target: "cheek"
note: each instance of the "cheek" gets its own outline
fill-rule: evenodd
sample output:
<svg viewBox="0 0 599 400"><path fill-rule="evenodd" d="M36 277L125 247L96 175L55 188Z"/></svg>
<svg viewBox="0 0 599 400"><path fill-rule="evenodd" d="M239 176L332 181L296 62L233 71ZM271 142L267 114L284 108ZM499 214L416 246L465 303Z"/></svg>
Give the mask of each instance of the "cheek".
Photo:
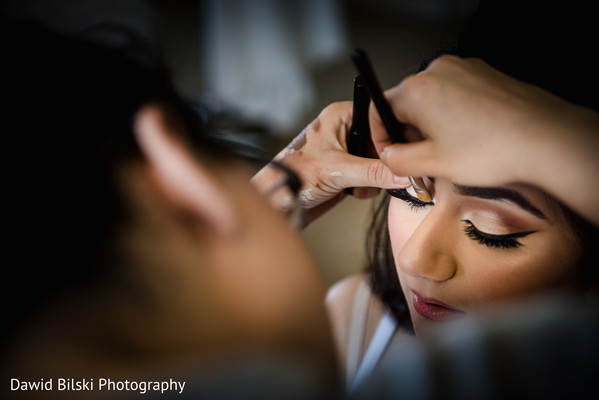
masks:
<svg viewBox="0 0 599 400"><path fill-rule="evenodd" d="M482 247L476 250L479 255L470 257L471 261L463 264L463 271L474 299L479 304L491 303L495 301L512 299L557 288L572 286L580 275L579 260L582 252L578 246L572 246L571 242L561 240L548 234L539 234L536 238L529 240L525 245L513 252L494 255Z"/></svg>
<svg viewBox="0 0 599 400"><path fill-rule="evenodd" d="M394 259L396 259L395 255L400 253L405 244L416 230L419 224L427 213L423 210L415 211L410 209L410 207L400 200L393 198L390 201L388 215L388 226L392 250L394 255Z"/></svg>

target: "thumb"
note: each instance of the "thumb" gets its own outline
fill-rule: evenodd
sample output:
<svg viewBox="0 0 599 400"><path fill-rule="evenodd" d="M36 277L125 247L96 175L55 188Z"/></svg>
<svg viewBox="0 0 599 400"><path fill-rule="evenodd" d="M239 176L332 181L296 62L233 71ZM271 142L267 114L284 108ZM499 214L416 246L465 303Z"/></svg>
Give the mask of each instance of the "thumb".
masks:
<svg viewBox="0 0 599 400"><path fill-rule="evenodd" d="M347 168L347 174L345 179L347 187L372 187L388 189L409 187L410 183L407 177L394 175L390 168L383 163L380 159L371 159L356 157L351 168Z"/></svg>

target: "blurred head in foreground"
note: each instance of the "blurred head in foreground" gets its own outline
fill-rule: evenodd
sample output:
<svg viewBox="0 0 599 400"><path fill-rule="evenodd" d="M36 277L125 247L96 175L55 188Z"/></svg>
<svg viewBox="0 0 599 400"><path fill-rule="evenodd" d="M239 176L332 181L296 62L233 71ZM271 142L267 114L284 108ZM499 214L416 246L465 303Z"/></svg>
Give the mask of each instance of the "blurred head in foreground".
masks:
<svg viewBox="0 0 599 400"><path fill-rule="evenodd" d="M4 267L2 313L9 327L3 331L3 375L20 379L105 376L113 378L146 379L180 374L201 380L204 372L218 361L272 356L287 358L326 370L333 360L322 302L325 289L308 253L284 216L276 212L249 184L250 170L202 124L201 118L173 91L167 72L157 57L136 38L116 30L106 37L120 37L118 49L84 37L66 37L30 24L2 23L3 72L2 83L4 140L4 198L7 218Z"/></svg>

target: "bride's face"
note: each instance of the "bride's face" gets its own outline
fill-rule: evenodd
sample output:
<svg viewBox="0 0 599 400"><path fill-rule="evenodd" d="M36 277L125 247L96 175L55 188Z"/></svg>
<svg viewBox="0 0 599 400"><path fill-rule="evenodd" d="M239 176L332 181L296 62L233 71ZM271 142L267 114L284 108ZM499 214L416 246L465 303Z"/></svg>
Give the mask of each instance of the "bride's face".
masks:
<svg viewBox="0 0 599 400"><path fill-rule="evenodd" d="M436 327L439 323L454 320L473 312L482 305L515 298L540 291L577 284L581 274L580 267L582 248L560 207L539 190L523 185L510 185L493 188L480 188L455 185L447 179L437 179L433 182L425 178L434 198L432 203L423 203L417 199L412 188L393 192L388 215L389 230L395 263L401 286L408 303L412 320L417 334Z"/></svg>

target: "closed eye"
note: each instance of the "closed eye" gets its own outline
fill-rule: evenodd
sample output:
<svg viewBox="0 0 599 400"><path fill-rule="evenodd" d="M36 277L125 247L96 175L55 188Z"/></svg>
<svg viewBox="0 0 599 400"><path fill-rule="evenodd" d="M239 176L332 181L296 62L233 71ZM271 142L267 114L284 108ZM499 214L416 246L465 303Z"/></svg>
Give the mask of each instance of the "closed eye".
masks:
<svg viewBox="0 0 599 400"><path fill-rule="evenodd" d="M515 248L522 246L522 244L518 239L533 233L537 231L530 231L501 235L491 234L480 231L470 220L463 220L466 224L464 231L468 237L482 245L493 248L500 248L504 249Z"/></svg>

